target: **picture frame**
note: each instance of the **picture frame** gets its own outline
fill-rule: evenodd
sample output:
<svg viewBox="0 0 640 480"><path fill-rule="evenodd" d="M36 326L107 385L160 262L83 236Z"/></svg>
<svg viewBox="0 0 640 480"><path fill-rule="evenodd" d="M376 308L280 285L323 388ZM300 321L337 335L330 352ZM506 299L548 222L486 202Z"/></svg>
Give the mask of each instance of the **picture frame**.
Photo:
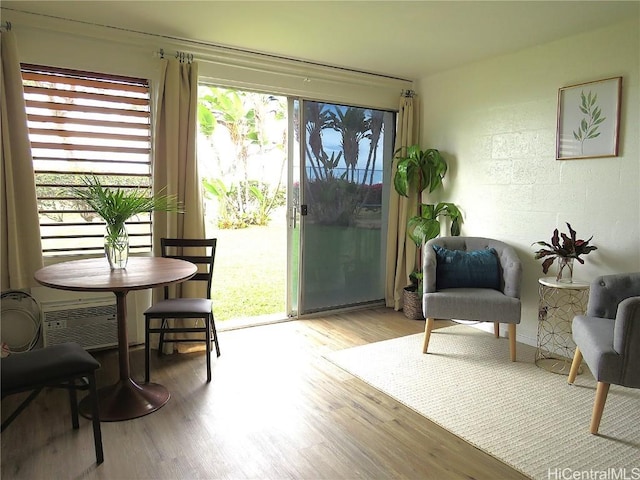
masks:
<svg viewBox="0 0 640 480"><path fill-rule="evenodd" d="M556 149L556 160L581 159L618 156L618 147L622 82L622 77L614 77L606 79L563 87L558 90Z"/></svg>

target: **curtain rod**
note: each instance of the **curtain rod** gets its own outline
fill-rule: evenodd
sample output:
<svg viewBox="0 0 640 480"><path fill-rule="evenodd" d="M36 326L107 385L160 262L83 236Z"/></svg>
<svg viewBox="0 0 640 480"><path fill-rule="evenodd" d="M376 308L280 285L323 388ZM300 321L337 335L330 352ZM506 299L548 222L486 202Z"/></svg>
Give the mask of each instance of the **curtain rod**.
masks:
<svg viewBox="0 0 640 480"><path fill-rule="evenodd" d="M182 63L192 63L194 60L194 55L191 53L184 52L180 51L176 51L174 56L177 59ZM158 55L161 59L164 58L165 53L164 49L160 49L158 53Z"/></svg>
<svg viewBox="0 0 640 480"><path fill-rule="evenodd" d="M7 21L0 23L0 31L11 31L12 27L12 26L11 22Z"/></svg>
<svg viewBox="0 0 640 480"><path fill-rule="evenodd" d="M304 64L349 72L400 81L411 82L411 80L406 79L389 75L375 73L342 67L333 65L329 65L311 61L292 58L284 56L249 50L231 46L218 44L173 36L154 33L150 33L127 28L85 21L71 19L59 16L44 14L14 8L2 7L3 10L11 11L58 20L115 30L146 36L184 42L192 45L217 48L233 52L248 53L266 58L270 58L289 61L301 64Z"/></svg>
<svg viewBox="0 0 640 480"><path fill-rule="evenodd" d="M415 95L415 91L411 90L403 90L402 92L402 96L406 98L413 98Z"/></svg>

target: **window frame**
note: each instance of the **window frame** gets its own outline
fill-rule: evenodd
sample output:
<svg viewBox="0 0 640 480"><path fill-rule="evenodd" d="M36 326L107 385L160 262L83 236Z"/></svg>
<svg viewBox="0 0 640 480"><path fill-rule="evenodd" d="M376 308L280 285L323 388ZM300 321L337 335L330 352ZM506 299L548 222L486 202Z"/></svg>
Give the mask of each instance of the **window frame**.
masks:
<svg viewBox="0 0 640 480"><path fill-rule="evenodd" d="M82 176L96 175L106 187L127 189L152 189L152 138L150 81L146 79L31 64L21 64L25 102L35 178L43 256L98 254L103 252L104 222L85 206L79 203L71 190L75 187L83 188ZM152 217L150 213L128 220L131 253L150 253L152 246Z"/></svg>

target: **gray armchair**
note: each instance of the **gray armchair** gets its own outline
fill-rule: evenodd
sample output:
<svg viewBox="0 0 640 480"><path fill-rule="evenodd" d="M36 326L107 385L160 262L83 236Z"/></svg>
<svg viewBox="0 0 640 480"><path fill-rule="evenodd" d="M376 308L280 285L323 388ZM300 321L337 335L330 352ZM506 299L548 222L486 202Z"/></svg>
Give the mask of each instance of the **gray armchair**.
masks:
<svg viewBox="0 0 640 480"><path fill-rule="evenodd" d="M591 418L590 433L597 435L610 384L614 384L632 388L640 388L640 272L601 276L595 279L591 285L586 315L575 316L572 326L573 339L577 345L568 380L569 385L574 382L583 357L597 382L596 395Z"/></svg>
<svg viewBox="0 0 640 480"><path fill-rule="evenodd" d="M520 299L522 267L516 252L512 247L498 240L478 237L438 237L427 242L424 249L423 262L424 281L423 310L426 321L423 353L427 353L428 346L435 319L452 319L493 322L495 337L499 338L499 323L508 323L511 362L516 360L516 326L521 320L521 304ZM474 258L475 253L489 259L491 268L472 262L462 265L462 275L446 276L445 267L448 261L447 255L464 259ZM493 249L496 254L486 255L489 249Z"/></svg>

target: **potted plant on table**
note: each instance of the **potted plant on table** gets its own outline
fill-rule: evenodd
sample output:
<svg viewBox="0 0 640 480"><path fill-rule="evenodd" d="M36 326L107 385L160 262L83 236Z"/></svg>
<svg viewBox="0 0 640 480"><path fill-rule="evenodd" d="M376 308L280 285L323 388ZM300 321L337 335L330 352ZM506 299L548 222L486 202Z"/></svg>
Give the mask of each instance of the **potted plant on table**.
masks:
<svg viewBox="0 0 640 480"><path fill-rule="evenodd" d="M104 240L105 254L112 270L125 268L128 260L129 244L126 223L131 217L144 213L159 211L182 213L180 205L175 196L161 193L150 195L149 189L137 188L132 189L112 188L102 185L97 176L92 176L83 178L84 186L72 188L72 192L74 196L85 203L103 219L106 225L106 230Z"/></svg>
<svg viewBox="0 0 640 480"><path fill-rule="evenodd" d="M399 149L394 153L397 160L397 170L394 177L394 188L399 195L407 197L414 191L418 196L418 203L417 214L408 219L407 230L408 235L417 247L415 269L410 275L411 284L404 288L403 311L408 318L423 319L422 310L423 275L422 268L422 247L427 241L440 235L442 218L449 218L451 222L450 227L450 234L456 236L460 234L460 230L463 219L462 214L455 204L447 202L442 202L435 204L425 204L421 202L422 192L428 188L429 194L441 186L448 167L446 162L438 150L434 149L421 150L418 145L412 145L403 153L403 149Z"/></svg>
<svg viewBox="0 0 640 480"><path fill-rule="evenodd" d="M593 236L587 240L577 239L576 233L572 228L568 221L566 224L570 234L560 233L557 228L554 231L551 240L551 244L543 241L535 242L534 245L541 245L545 247L535 252L535 260L545 258L542 264L543 272L546 274L553 263L557 258L559 268L556 278L557 282L572 283L573 269L573 263L576 259L579 263L584 264L584 260L580 258L580 255L585 255L598 248L589 244Z"/></svg>

